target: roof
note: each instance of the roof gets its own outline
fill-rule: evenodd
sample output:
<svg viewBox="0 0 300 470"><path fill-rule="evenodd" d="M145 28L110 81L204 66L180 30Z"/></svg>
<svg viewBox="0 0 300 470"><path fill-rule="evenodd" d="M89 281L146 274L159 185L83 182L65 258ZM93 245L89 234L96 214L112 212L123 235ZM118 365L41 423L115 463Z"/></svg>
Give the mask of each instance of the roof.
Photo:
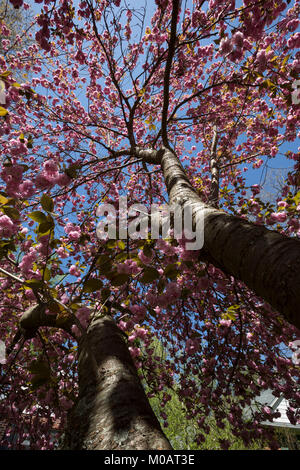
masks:
<svg viewBox="0 0 300 470"><path fill-rule="evenodd" d="M260 395L256 397L253 403L246 412L246 415L250 415L251 410L255 409L257 403L258 404L270 407L273 411L277 411L280 413L280 417L274 418L272 422L270 421L265 421L261 422L262 425L285 428L289 428L300 432L300 424L293 425L290 422L286 412L289 406L289 402L284 396L276 397L269 388L268 390L263 391Z"/></svg>

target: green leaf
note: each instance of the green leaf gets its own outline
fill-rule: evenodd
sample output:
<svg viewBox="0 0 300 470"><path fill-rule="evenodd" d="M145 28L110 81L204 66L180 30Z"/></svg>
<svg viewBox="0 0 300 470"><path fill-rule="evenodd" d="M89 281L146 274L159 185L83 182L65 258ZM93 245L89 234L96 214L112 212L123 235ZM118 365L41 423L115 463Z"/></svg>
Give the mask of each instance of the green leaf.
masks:
<svg viewBox="0 0 300 470"><path fill-rule="evenodd" d="M111 284L114 286L120 286L127 282L129 279L130 278L128 274L124 273L119 273L115 275L114 275L111 280Z"/></svg>
<svg viewBox="0 0 300 470"><path fill-rule="evenodd" d="M4 206L3 208L2 206L2 211L8 216L12 219L17 220L20 218L20 215L18 210L12 207L8 206Z"/></svg>
<svg viewBox="0 0 300 470"><path fill-rule="evenodd" d="M173 280L176 279L179 274L179 272L177 268L177 264L175 263L174 263L167 266L164 271L164 275L168 278Z"/></svg>
<svg viewBox="0 0 300 470"><path fill-rule="evenodd" d="M53 229L54 225L53 220L45 219L47 220L41 223L40 224L38 228L38 233L43 235L47 233L52 229Z"/></svg>
<svg viewBox="0 0 300 470"><path fill-rule="evenodd" d="M79 168L80 165L77 163L78 164L73 164L71 165L63 171L68 175L66 176L68 176L72 179L77 177L77 172Z"/></svg>
<svg viewBox="0 0 300 470"><path fill-rule="evenodd" d="M38 289L42 287L43 285L43 281L41 280L35 279L25 280L25 286L30 287L32 289Z"/></svg>
<svg viewBox="0 0 300 470"><path fill-rule="evenodd" d="M158 272L155 268L149 267L146 270L145 268L142 278L139 280L143 283L150 283L159 278L160 276Z"/></svg>
<svg viewBox="0 0 300 470"><path fill-rule="evenodd" d="M110 257L107 255L100 255L97 259L97 260L96 264L101 266L105 264L110 261Z"/></svg>
<svg viewBox="0 0 300 470"><path fill-rule="evenodd" d="M29 214L28 213L28 218L29 217L36 222L41 223L47 222L47 217L43 212L39 211L34 211Z"/></svg>
<svg viewBox="0 0 300 470"><path fill-rule="evenodd" d="M6 116L8 113L7 109L3 108L5 107L0 106L0 116Z"/></svg>
<svg viewBox="0 0 300 470"><path fill-rule="evenodd" d="M10 240L1 240L0 243L0 247L1 249L5 248L13 251L15 250L15 246L13 242Z"/></svg>
<svg viewBox="0 0 300 470"><path fill-rule="evenodd" d="M31 362L29 366L29 370L32 374L47 375L49 374L50 370L48 363L42 359L38 359L36 360Z"/></svg>
<svg viewBox="0 0 300 470"><path fill-rule="evenodd" d="M124 250L126 247L126 246L123 240L118 240L117 245L118 246L120 250Z"/></svg>
<svg viewBox="0 0 300 470"><path fill-rule="evenodd" d="M238 313L239 307L238 303L227 308L226 312L225 312L220 316L224 319L229 319L233 321L235 321L237 318Z"/></svg>
<svg viewBox="0 0 300 470"><path fill-rule="evenodd" d="M152 252L151 248L147 243L143 248L143 253L146 257L151 258L153 253Z"/></svg>
<svg viewBox="0 0 300 470"><path fill-rule="evenodd" d="M112 269L112 265L110 261L108 261L108 262L99 266L99 270L100 274L106 275L106 274L110 273Z"/></svg>
<svg viewBox="0 0 300 470"><path fill-rule="evenodd" d="M43 272L43 277L45 281L49 281L51 278L51 271L46 267Z"/></svg>
<svg viewBox="0 0 300 470"><path fill-rule="evenodd" d="M115 257L115 260L120 262L125 261L128 257L128 253L124 252L120 253Z"/></svg>
<svg viewBox="0 0 300 470"><path fill-rule="evenodd" d="M286 63L288 60L290 56L291 55L287 55L287 57L286 55L281 65L283 67Z"/></svg>
<svg viewBox="0 0 300 470"><path fill-rule="evenodd" d="M185 287L182 290L181 294L181 298L184 299L189 298L187 297L191 294L191 290Z"/></svg>
<svg viewBox="0 0 300 470"><path fill-rule="evenodd" d="M86 292L91 293L97 291L99 291L102 287L103 284L101 280L99 279L91 278L93 279L88 279L84 284L83 288L83 292Z"/></svg>
<svg viewBox="0 0 300 470"><path fill-rule="evenodd" d="M8 70L0 74L0 77L3 78L7 78L11 73L12 72Z"/></svg>
<svg viewBox="0 0 300 470"><path fill-rule="evenodd" d="M160 279L157 286L158 292L160 294L162 294L165 287L165 283L163 279Z"/></svg>
<svg viewBox="0 0 300 470"><path fill-rule="evenodd" d="M31 148L29 149L33 148L33 139L31 135L30 134L27 140L27 148Z"/></svg>
<svg viewBox="0 0 300 470"><path fill-rule="evenodd" d="M32 388L35 389L43 385L47 382L48 382L51 376L51 370L49 366L48 362L42 359L37 359L39 360L33 361L31 362L29 366L29 371L34 375L31 379Z"/></svg>
<svg viewBox="0 0 300 470"><path fill-rule="evenodd" d="M117 241L115 240L108 240L106 243L106 248L108 248L110 250L114 249L117 245Z"/></svg>
<svg viewBox="0 0 300 470"><path fill-rule="evenodd" d="M111 293L109 288L106 287L101 290L101 298L104 302L105 301L109 298Z"/></svg>
<svg viewBox="0 0 300 470"><path fill-rule="evenodd" d="M41 199L41 204L43 209L48 212L53 212L54 207L54 203L51 197L44 193Z"/></svg>
<svg viewBox="0 0 300 470"><path fill-rule="evenodd" d="M8 199L0 194L0 204L4 205L2 204L7 204L9 200L10 199Z"/></svg>

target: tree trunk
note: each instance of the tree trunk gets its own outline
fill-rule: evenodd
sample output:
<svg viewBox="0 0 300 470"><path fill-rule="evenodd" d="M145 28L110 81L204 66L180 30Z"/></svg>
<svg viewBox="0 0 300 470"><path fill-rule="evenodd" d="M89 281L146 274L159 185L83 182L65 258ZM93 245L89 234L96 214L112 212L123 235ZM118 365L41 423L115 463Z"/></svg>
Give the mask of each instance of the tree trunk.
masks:
<svg viewBox="0 0 300 470"><path fill-rule="evenodd" d="M300 329L300 242L259 225L249 222L203 203L189 181L185 172L177 156L166 148L161 158L161 165L167 188L170 204L188 205L192 207L195 222L198 213L203 216L204 224L204 244L202 252L212 264L243 282L259 296L263 298L291 324Z"/></svg>
<svg viewBox="0 0 300 470"><path fill-rule="evenodd" d="M85 335L80 342L79 347L78 371L79 377L79 393L78 400L70 414L64 440L63 449L78 450L167 450L173 449L162 431L159 423L151 408L140 381L128 349L124 335L116 325L112 317L108 315L100 316L94 318Z"/></svg>

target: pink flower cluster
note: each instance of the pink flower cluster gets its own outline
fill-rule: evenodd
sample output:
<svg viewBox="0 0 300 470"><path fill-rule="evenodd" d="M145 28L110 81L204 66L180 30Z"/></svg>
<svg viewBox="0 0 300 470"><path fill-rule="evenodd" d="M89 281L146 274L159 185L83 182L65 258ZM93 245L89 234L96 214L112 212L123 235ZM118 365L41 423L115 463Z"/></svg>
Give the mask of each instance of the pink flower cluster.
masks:
<svg viewBox="0 0 300 470"><path fill-rule="evenodd" d="M175 282L172 282L168 283L166 288L166 292L158 296L156 305L160 306L161 307L166 307L171 304L176 302L181 295L181 287Z"/></svg>
<svg viewBox="0 0 300 470"><path fill-rule="evenodd" d="M135 358L139 357L141 354L141 352L140 348L136 347L129 346L131 347L128 348L132 358L134 359Z"/></svg>
<svg viewBox="0 0 300 470"><path fill-rule="evenodd" d="M69 269L69 272L71 275L79 277L81 274L80 269L75 265L71 265Z"/></svg>
<svg viewBox="0 0 300 470"><path fill-rule="evenodd" d="M68 235L70 240L73 241L78 241L81 235L81 231L80 227L75 225L72 223L67 223L67 224L64 229L65 231Z"/></svg>
<svg viewBox="0 0 300 470"><path fill-rule="evenodd" d="M77 310L76 315L82 326L85 328L87 327L90 319L91 310L89 307L83 306Z"/></svg>
<svg viewBox="0 0 300 470"><path fill-rule="evenodd" d="M6 191L9 196L19 198L24 198L32 196L34 192L34 187L33 183L29 180L23 180L23 176L24 168L20 165L15 163L15 164L4 166L2 170L1 175L2 179L6 182Z"/></svg>
<svg viewBox="0 0 300 470"><path fill-rule="evenodd" d="M287 42L288 47L291 49L295 48L299 48L300 46L300 32L298 32L291 36Z"/></svg>
<svg viewBox="0 0 300 470"><path fill-rule="evenodd" d="M68 257L69 255L66 251L64 247L60 246L62 247L57 248L56 253L59 257L59 258L64 259Z"/></svg>
<svg viewBox="0 0 300 470"><path fill-rule="evenodd" d="M43 169L41 173L37 175L35 179L35 183L37 188L44 189L49 189L57 184L61 186L68 185L71 180L66 173L60 173L57 163L53 160L49 159L43 163Z"/></svg>
<svg viewBox="0 0 300 470"><path fill-rule="evenodd" d="M137 262L131 259L127 259L122 263L117 264L117 269L118 273L132 274L136 274L140 272L141 268L137 265Z"/></svg>
<svg viewBox="0 0 300 470"><path fill-rule="evenodd" d="M8 238L12 236L15 232L17 228L11 219L6 215L1 215L0 218L0 236L4 238Z"/></svg>
<svg viewBox="0 0 300 470"><path fill-rule="evenodd" d="M139 338L144 340L147 336L148 332L145 328L140 327L140 325L136 324L134 326L134 330L128 338L129 341L132 342L136 339Z"/></svg>
<svg viewBox="0 0 300 470"><path fill-rule="evenodd" d="M146 310L145 306L141 305L140 305L135 304L131 306L130 309L131 310L133 314L135 319L139 319L140 321L144 318L146 314Z"/></svg>
<svg viewBox="0 0 300 470"><path fill-rule="evenodd" d="M38 254L36 248L32 247L29 250L29 252L23 256L21 263L20 262L19 266L23 274L27 274L31 271L33 263L34 263L37 258Z"/></svg>
<svg viewBox="0 0 300 470"><path fill-rule="evenodd" d="M226 37L222 38L220 44L219 53L221 56L225 56L229 55L229 58L234 61L240 60L243 56L243 50L249 46L248 40L245 40L243 33L238 31L230 38Z"/></svg>
<svg viewBox="0 0 300 470"><path fill-rule="evenodd" d="M280 212L275 212L270 215L268 220L269 224L280 223L285 222L287 218L287 216L286 212L282 212L284 211Z"/></svg>

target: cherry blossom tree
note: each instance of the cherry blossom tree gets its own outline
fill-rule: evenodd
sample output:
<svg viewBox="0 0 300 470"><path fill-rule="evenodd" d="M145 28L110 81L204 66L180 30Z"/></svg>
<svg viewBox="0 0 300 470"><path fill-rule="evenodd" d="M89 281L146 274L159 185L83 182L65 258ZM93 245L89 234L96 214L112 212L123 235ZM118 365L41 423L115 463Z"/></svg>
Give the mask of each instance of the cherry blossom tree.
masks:
<svg viewBox="0 0 300 470"><path fill-rule="evenodd" d="M243 412L261 391L270 388L276 397L282 394L290 401L289 420L297 423L299 402L297 383L299 368L287 350L299 336L300 260L299 236L300 230L299 154L295 146L299 116L299 101L296 81L299 70L299 2L245 0L239 4L232 0L155 0L148 8L117 0L71 2L67 0L41 0L41 10L27 34L36 41L13 57L4 54L0 61L0 77L5 85L5 102L0 107L2 160L0 196L1 264L1 337L6 347L6 361L1 370L1 412L8 426L3 442L9 447L13 431L18 434L17 448L30 435L34 449L55 448L50 436L55 424L64 449L171 449L161 428L168 425L164 407L171 398L168 389L175 388L188 417L199 426L196 442L201 443L209 433L208 415L212 412L220 429L229 421L235 434L249 444L252 438L268 438L272 447L277 447L272 433L265 431L259 423L277 416L270 407L256 406L246 420ZM167 237L151 238L121 236L121 195L131 205L140 203L148 215L153 204L191 210L194 230L201 215L203 221L204 245L195 251L188 248L188 238L175 236L172 224ZM276 206L260 199L260 186L246 180L249 167L258 171L265 160L277 158L282 149L293 165ZM103 203L114 206L118 224L115 239L103 239L97 235L99 209ZM162 408L156 417L147 398L160 394ZM10 29L1 22L3 51L10 46ZM30 82L18 83L14 77L24 71L31 72ZM155 354L154 337L160 341L166 353L163 358ZM29 8L22 0L10 0L15 8ZM148 217L135 219L137 231ZM219 443L225 450L231 444L225 439Z"/></svg>

